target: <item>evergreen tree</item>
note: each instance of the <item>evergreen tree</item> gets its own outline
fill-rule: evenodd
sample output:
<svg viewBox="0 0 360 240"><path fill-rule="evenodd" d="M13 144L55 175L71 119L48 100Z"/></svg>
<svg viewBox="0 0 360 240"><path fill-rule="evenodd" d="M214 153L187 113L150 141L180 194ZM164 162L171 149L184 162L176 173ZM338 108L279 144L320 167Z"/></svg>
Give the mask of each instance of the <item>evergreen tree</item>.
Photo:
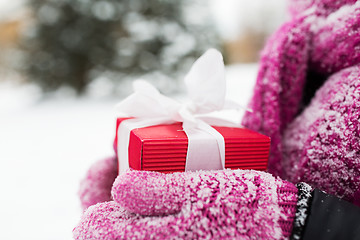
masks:
<svg viewBox="0 0 360 240"><path fill-rule="evenodd" d="M201 11L206 11L206 2L196 17L188 13L189 6L193 6L192 1L188 0L173 1L169 0L29 0L29 5L33 11L34 20L32 30L25 35L24 46L26 50L25 69L27 76L32 80L37 82L47 91L53 90L63 85L68 85L76 89L79 94L85 90L87 84L99 75L107 71L120 73L124 76L139 75L159 70L166 75L173 76L182 71L187 61L199 56L207 47L215 47L219 44L216 34L209 21L199 20Z"/></svg>

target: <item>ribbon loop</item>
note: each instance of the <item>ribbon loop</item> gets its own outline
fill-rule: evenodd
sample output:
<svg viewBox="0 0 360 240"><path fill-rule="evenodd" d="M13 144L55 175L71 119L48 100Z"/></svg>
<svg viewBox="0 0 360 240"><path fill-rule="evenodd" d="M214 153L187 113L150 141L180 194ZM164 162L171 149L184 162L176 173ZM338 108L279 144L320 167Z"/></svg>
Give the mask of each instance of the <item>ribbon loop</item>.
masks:
<svg viewBox="0 0 360 240"><path fill-rule="evenodd" d="M225 81L225 69L222 54L218 51L214 49L209 49L194 63L189 72L184 79L189 97L196 108L196 113L207 113L215 111L222 109L225 101L226 86Z"/></svg>

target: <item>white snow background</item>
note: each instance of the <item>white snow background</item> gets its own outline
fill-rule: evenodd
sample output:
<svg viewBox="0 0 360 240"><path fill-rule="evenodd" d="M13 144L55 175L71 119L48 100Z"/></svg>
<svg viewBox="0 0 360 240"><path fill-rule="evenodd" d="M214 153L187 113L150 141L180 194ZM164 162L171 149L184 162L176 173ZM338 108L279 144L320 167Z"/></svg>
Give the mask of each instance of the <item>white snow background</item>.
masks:
<svg viewBox="0 0 360 240"><path fill-rule="evenodd" d="M114 106L120 99L98 100L92 97L68 98L57 96L45 101L41 100L37 94L37 87L30 85L17 86L10 81L0 82L0 157L1 161L0 174L1 193L0 216L0 239L72 239L72 230L79 220L81 215L81 208L77 193L80 180L92 163L104 157L112 155L112 143L115 132L115 125ZM250 97L256 74L257 65L253 64L234 65L227 68L228 97L244 105Z"/></svg>

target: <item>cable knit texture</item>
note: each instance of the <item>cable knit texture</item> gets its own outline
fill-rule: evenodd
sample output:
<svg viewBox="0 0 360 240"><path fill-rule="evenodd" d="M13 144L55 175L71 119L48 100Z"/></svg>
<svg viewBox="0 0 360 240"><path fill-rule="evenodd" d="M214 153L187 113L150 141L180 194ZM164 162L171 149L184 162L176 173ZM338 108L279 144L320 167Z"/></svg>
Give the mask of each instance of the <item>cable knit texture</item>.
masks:
<svg viewBox="0 0 360 240"><path fill-rule="evenodd" d="M359 90L360 38L360 1L340 0L293 0L290 8L292 18L279 29L269 40L263 51L254 94L249 107L254 111L245 114L242 124L249 128L262 133L271 137L272 141L269 163L269 172L295 182L304 181L322 190L355 203L360 204L360 174L359 115L360 111ZM312 99L316 88L318 91Z"/></svg>
<svg viewBox="0 0 360 240"><path fill-rule="evenodd" d="M111 200L111 188L115 179L118 174L117 165L117 161L116 157L109 157L94 163L88 171L84 179L81 181L80 186L79 193L81 204L84 210L90 206L97 203Z"/></svg>
<svg viewBox="0 0 360 240"><path fill-rule="evenodd" d="M98 204L89 208L85 213L77 227L73 231L75 239L235 239L286 239L290 235L296 209L297 195L298 190L293 184L274 177L267 173L249 170L204 171L168 174L142 171L128 171L117 178L112 189L113 201Z"/></svg>

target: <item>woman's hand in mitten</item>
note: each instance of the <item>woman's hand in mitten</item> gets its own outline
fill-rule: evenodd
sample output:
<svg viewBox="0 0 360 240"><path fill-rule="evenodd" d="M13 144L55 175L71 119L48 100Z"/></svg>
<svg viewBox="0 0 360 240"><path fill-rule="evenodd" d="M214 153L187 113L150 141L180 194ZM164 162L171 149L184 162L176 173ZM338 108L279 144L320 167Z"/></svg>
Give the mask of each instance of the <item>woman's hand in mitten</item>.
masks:
<svg viewBox="0 0 360 240"><path fill-rule="evenodd" d="M256 239L280 239L289 237L294 219L298 194L298 189L292 184L274 177L268 173L248 170L205 171L165 174L155 172L139 171L129 171L119 176L114 183L112 191L114 201L97 204L89 208L73 232L76 239L213 239L251 238Z"/></svg>
<svg viewBox="0 0 360 240"><path fill-rule="evenodd" d="M360 125L359 121L360 115L360 50L359 46L360 40L360 1L348 1L355 3L344 6L328 16L324 16L312 23L313 37L311 55L309 59L309 67L320 76L326 77L326 81L316 92L309 105L289 124L284 132L282 140L283 164L285 176L293 182L305 181L315 187L354 203L360 206ZM308 85L321 83L321 78L307 78ZM340 4L341 1L328 1L329 4Z"/></svg>
<svg viewBox="0 0 360 240"><path fill-rule="evenodd" d="M253 98L249 106L254 112L247 112L243 119L243 126L271 137L272 144L269 159L269 171L276 175L294 182L304 181L322 190L360 205L360 123L359 79L360 69L360 1L352 0L343 0L335 1L327 0L305 1L293 0L291 6L293 17L279 29L270 39L264 49L259 66L259 72Z"/></svg>
<svg viewBox="0 0 360 240"><path fill-rule="evenodd" d="M80 199L83 209L85 209L92 205L97 203L111 200L111 189L114 181L118 174L117 160L115 156L100 160L93 164L87 172L85 178L81 181L80 186L79 193Z"/></svg>
<svg viewBox="0 0 360 240"><path fill-rule="evenodd" d="M360 126L359 122L360 114L360 66L355 66L339 72L330 77L326 82L318 91L310 104L288 127L284 134L283 143L284 166L287 174L287 178L294 182L301 181L305 181L311 185L329 193L345 199L354 203L360 206Z"/></svg>

